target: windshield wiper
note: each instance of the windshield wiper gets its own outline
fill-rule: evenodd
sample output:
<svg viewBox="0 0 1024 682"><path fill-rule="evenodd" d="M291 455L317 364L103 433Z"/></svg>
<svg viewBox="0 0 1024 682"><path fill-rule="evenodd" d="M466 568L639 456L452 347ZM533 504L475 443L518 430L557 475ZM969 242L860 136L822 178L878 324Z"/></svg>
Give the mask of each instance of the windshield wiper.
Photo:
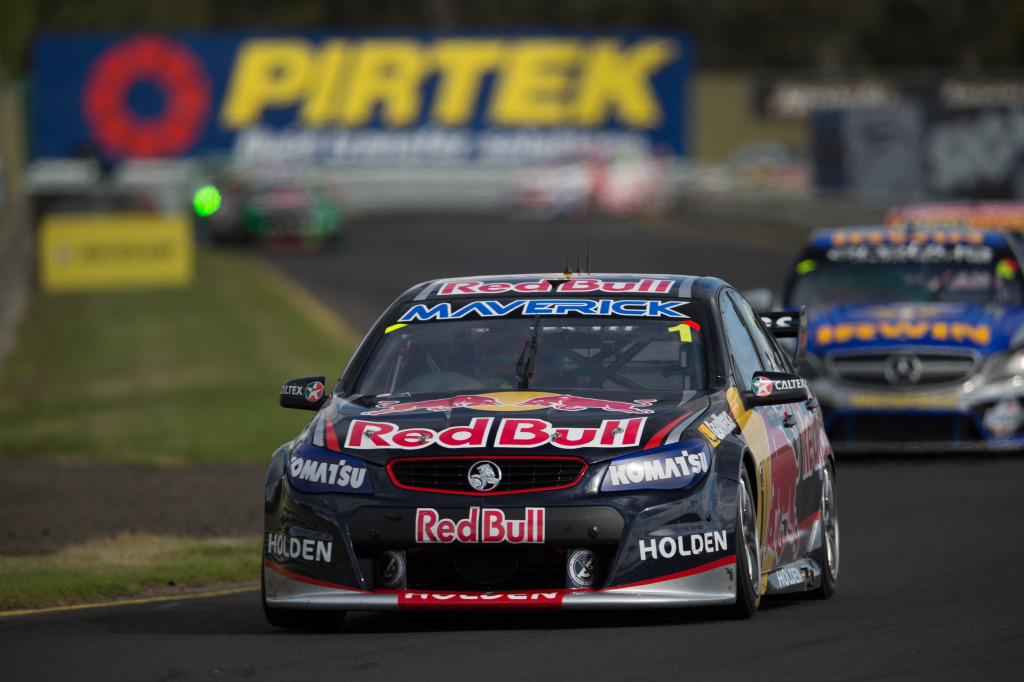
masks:
<svg viewBox="0 0 1024 682"><path fill-rule="evenodd" d="M520 381L518 390L525 390L529 388L530 379L533 373L534 360L536 356L537 348L537 341L539 330L539 313L535 318L532 334L529 342L525 344L516 364L516 373Z"/></svg>

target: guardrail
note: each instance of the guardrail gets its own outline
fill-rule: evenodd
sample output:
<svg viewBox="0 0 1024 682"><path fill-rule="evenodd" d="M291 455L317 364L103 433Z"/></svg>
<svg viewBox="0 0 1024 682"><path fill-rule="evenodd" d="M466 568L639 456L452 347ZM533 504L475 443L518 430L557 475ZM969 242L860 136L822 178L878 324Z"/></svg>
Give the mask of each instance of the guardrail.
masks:
<svg viewBox="0 0 1024 682"><path fill-rule="evenodd" d="M236 164L237 173L299 177L305 172L340 183L347 189L346 207L350 216L399 211L492 211L504 208L513 189L528 170L520 167L476 165L470 166L445 165L413 167L388 167L364 166L303 168L292 166L276 166L263 162L248 166ZM723 164L704 164L678 160L668 166L670 195L689 204L715 206L721 211L736 213L755 213L767 203L791 220L827 223L832 219L860 221L873 215L874 206L865 215L863 197L855 201L843 197L817 198L808 178L786 189L780 189L769 165L755 170ZM155 211L181 212L189 207L193 190L216 180L225 163L191 160L125 163L105 173L90 159L38 160L29 169L27 181L29 195L71 195L97 197L104 193L125 195L134 192L147 194ZM900 202L898 197L878 197L878 206ZM825 214L813 209L808 214L807 207L828 206Z"/></svg>

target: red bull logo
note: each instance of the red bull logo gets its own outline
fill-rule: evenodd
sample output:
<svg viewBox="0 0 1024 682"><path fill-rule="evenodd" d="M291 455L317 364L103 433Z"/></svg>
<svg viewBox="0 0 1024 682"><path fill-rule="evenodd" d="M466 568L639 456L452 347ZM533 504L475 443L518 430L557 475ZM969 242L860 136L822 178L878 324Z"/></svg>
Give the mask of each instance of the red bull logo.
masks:
<svg viewBox="0 0 1024 682"><path fill-rule="evenodd" d="M524 519L507 519L504 510L472 507L467 518L458 520L442 517L437 510L430 508L417 508L415 525L416 531L416 542L421 544L480 543L540 544L545 541L545 508L526 508Z"/></svg>
<svg viewBox="0 0 1024 682"><path fill-rule="evenodd" d="M526 392L511 392L505 393L474 395L462 395L450 398L414 402L384 401L378 402L375 409L362 413L367 416L409 412L417 410L436 411L446 411L457 407L473 409L508 410L551 409L573 412L590 409L598 409L610 412L618 412L630 414L650 414L655 411L649 408L657 399L638 399L631 401L619 401L562 394L550 394Z"/></svg>
<svg viewBox="0 0 1024 682"><path fill-rule="evenodd" d="M636 293L655 293L666 294L670 292L673 284L672 280L643 279L632 281L609 281L593 278L575 278L559 282L543 279L521 282L487 282L472 280L444 283L436 293L440 296L463 294L482 294L548 292L554 291L567 292Z"/></svg>
<svg viewBox="0 0 1024 682"><path fill-rule="evenodd" d="M549 445L564 449L588 447L636 447L639 443L646 417L604 420L597 427L557 427L542 419L502 419L497 423L493 447L528 448ZM453 426L436 431L429 428L412 428L402 429L395 423L352 420L344 447L350 449L419 449L434 445L451 448L483 447L487 445L494 421L490 418L473 418L467 426Z"/></svg>

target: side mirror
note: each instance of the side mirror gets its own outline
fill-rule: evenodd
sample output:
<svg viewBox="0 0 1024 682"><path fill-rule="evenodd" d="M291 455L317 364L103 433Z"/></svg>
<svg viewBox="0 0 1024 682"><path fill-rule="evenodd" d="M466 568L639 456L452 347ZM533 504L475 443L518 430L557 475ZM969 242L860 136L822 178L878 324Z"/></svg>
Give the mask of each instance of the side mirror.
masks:
<svg viewBox="0 0 1024 682"><path fill-rule="evenodd" d="M325 388L326 376L315 376L292 379L285 382L282 387L279 402L282 407L311 410L319 410L323 405L328 397Z"/></svg>
<svg viewBox="0 0 1024 682"><path fill-rule="evenodd" d="M748 408L753 406L785 404L806 401L808 397L806 381L798 375L780 372L755 372L752 378L750 388L741 392L744 404Z"/></svg>
<svg viewBox="0 0 1024 682"><path fill-rule="evenodd" d="M806 306L801 306L799 312L762 312L758 314L762 322L775 338L796 338L796 345L791 359L794 366L799 366L805 357L807 349L807 319Z"/></svg>

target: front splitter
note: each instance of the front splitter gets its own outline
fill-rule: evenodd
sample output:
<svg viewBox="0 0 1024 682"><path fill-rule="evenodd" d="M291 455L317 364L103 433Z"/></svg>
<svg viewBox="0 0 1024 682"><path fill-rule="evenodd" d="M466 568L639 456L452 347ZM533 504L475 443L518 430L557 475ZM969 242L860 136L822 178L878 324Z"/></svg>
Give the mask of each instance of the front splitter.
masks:
<svg viewBox="0 0 1024 682"><path fill-rule="evenodd" d="M267 559L264 564L265 597L268 608L355 611L493 610L588 610L654 608L668 608L733 604L736 592L736 557L728 557L677 574L635 584L601 590L549 590L502 592L426 591L411 590L367 592L310 579L288 571Z"/></svg>

